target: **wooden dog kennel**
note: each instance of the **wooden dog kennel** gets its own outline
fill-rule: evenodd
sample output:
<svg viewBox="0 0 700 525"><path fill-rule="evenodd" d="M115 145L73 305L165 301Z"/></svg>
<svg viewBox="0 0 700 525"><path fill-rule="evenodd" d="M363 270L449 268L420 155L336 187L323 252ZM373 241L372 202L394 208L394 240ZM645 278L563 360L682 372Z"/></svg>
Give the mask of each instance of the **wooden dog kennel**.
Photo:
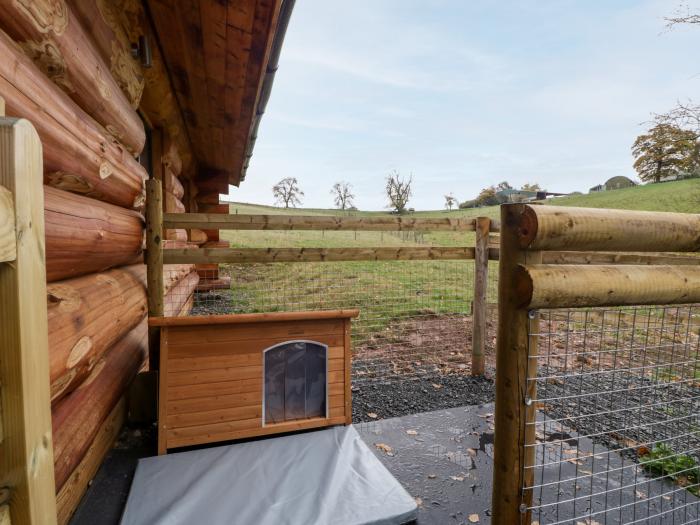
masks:
<svg viewBox="0 0 700 525"><path fill-rule="evenodd" d="M358 310L329 311L172 317L154 317L149 320L151 326L160 327L159 385L158 406L158 453L162 454L173 448L350 423L352 418L350 381L351 363L350 320L358 315Z"/></svg>

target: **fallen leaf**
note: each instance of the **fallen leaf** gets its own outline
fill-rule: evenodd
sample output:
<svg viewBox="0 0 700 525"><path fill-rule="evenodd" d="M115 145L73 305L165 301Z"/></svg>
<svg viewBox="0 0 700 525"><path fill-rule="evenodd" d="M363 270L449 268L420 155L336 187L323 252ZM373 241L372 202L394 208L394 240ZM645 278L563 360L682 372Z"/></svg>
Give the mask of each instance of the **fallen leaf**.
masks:
<svg viewBox="0 0 700 525"><path fill-rule="evenodd" d="M436 474L428 474L428 479L434 479L436 478Z"/></svg>
<svg viewBox="0 0 700 525"><path fill-rule="evenodd" d="M455 481L464 481L464 476L450 476L451 479Z"/></svg>
<svg viewBox="0 0 700 525"><path fill-rule="evenodd" d="M433 388L436 389L441 389L442 387L442 385L434 383L432 383Z"/></svg>
<svg viewBox="0 0 700 525"><path fill-rule="evenodd" d="M491 413L486 413L488 414L478 414L478 417L483 418L489 418L493 416L495 414Z"/></svg>
<svg viewBox="0 0 700 525"><path fill-rule="evenodd" d="M467 452L471 457L475 457L477 454L477 450L472 448L467 448Z"/></svg>
<svg viewBox="0 0 700 525"><path fill-rule="evenodd" d="M414 497L415 501L418 507L421 507L423 503L422 498L418 497Z"/></svg>
<svg viewBox="0 0 700 525"><path fill-rule="evenodd" d="M413 436L417 435L419 433L415 430L407 430L406 433Z"/></svg>
<svg viewBox="0 0 700 525"><path fill-rule="evenodd" d="M388 454L392 452L392 448L388 445L383 443L376 443L375 446L378 449Z"/></svg>
<svg viewBox="0 0 700 525"><path fill-rule="evenodd" d="M480 520L480 518L478 514L470 514L468 518L469 522L474 523L478 523Z"/></svg>
<svg viewBox="0 0 700 525"><path fill-rule="evenodd" d="M368 415L367 416L373 419L374 419L378 418L378 414L371 412L366 414Z"/></svg>

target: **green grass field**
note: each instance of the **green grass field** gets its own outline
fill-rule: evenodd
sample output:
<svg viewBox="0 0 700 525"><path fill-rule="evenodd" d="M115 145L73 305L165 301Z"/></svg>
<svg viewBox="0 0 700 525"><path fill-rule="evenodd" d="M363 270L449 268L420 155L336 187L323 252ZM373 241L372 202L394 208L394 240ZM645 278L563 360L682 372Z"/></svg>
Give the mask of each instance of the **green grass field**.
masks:
<svg viewBox="0 0 700 525"><path fill-rule="evenodd" d="M229 266L237 311L269 311L348 307L357 306L363 310L365 319L382 326L396 318L413 315L417 312L440 314L463 314L470 310L473 282L473 263L469 261L409 262L287 263ZM474 246L474 233L426 232L421 234L393 232L248 231L221 231L221 239L230 240L232 247L296 247L413 246L422 244L444 246ZM687 180L591 194L550 199L548 203L553 205L662 211L700 212L700 180ZM288 209L241 203L231 203L230 213L252 214L339 215L339 210L323 209ZM414 212L413 216L428 217L498 217L499 208L494 206L476 209L447 211L443 210ZM497 262L490 265L489 302L496 302ZM354 211L343 214L357 216L375 216L388 215L387 211Z"/></svg>

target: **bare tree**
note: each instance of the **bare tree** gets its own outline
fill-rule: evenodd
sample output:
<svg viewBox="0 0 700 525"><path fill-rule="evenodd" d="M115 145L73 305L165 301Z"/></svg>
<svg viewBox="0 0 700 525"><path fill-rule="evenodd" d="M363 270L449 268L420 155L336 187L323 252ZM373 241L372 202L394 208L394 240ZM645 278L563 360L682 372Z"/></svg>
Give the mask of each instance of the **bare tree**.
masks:
<svg viewBox="0 0 700 525"><path fill-rule="evenodd" d="M665 17L667 28L670 29L677 25L684 24L700 24L700 12L694 12L687 3L682 3L677 9L673 16Z"/></svg>
<svg viewBox="0 0 700 525"><path fill-rule="evenodd" d="M344 210L354 207L353 199L354 201L355 196L352 192L352 187L348 182L341 181L334 184L330 192L334 197L335 204L339 209Z"/></svg>
<svg viewBox="0 0 700 525"><path fill-rule="evenodd" d="M386 178L385 190L389 201L389 207L394 209L399 214L406 212L406 206L412 194L412 175L409 176L408 180L403 179L397 170L392 170Z"/></svg>
<svg viewBox="0 0 700 525"><path fill-rule="evenodd" d="M444 196L445 200L445 207L449 210L451 210L453 206L457 206L458 202L456 198L452 193L451 193Z"/></svg>
<svg viewBox="0 0 700 525"><path fill-rule="evenodd" d="M676 107L666 113L660 114L654 114L654 122L658 124L669 124L684 129L689 129L700 134L700 105L694 104L691 99L686 102L677 102Z"/></svg>
<svg viewBox="0 0 700 525"><path fill-rule="evenodd" d="M297 179L294 177L286 177L273 186L272 191L276 202L284 206L285 208L294 207L301 204L301 198L305 195L299 188Z"/></svg>

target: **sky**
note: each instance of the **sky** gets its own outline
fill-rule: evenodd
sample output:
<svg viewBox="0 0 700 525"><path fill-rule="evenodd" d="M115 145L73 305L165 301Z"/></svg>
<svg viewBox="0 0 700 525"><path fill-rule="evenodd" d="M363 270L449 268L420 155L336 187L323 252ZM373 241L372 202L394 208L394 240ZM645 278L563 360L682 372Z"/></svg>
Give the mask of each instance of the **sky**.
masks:
<svg viewBox="0 0 700 525"><path fill-rule="evenodd" d="M283 177L296 177L303 192L303 207L334 207L330 187L339 180L352 184L358 209L385 210L384 179L392 169L413 178L413 196L408 206L420 209L443 209L445 194L452 193L461 201L474 198L483 187L506 180L517 187L530 181L556 192L584 191L618 174L635 178L630 147L636 137L647 129L652 113L670 110L678 100L700 100L700 27L679 27L667 31L663 17L675 13L679 0L297 0L280 59L280 64L246 179L239 188L230 187L229 200L273 205L272 186Z"/></svg>

